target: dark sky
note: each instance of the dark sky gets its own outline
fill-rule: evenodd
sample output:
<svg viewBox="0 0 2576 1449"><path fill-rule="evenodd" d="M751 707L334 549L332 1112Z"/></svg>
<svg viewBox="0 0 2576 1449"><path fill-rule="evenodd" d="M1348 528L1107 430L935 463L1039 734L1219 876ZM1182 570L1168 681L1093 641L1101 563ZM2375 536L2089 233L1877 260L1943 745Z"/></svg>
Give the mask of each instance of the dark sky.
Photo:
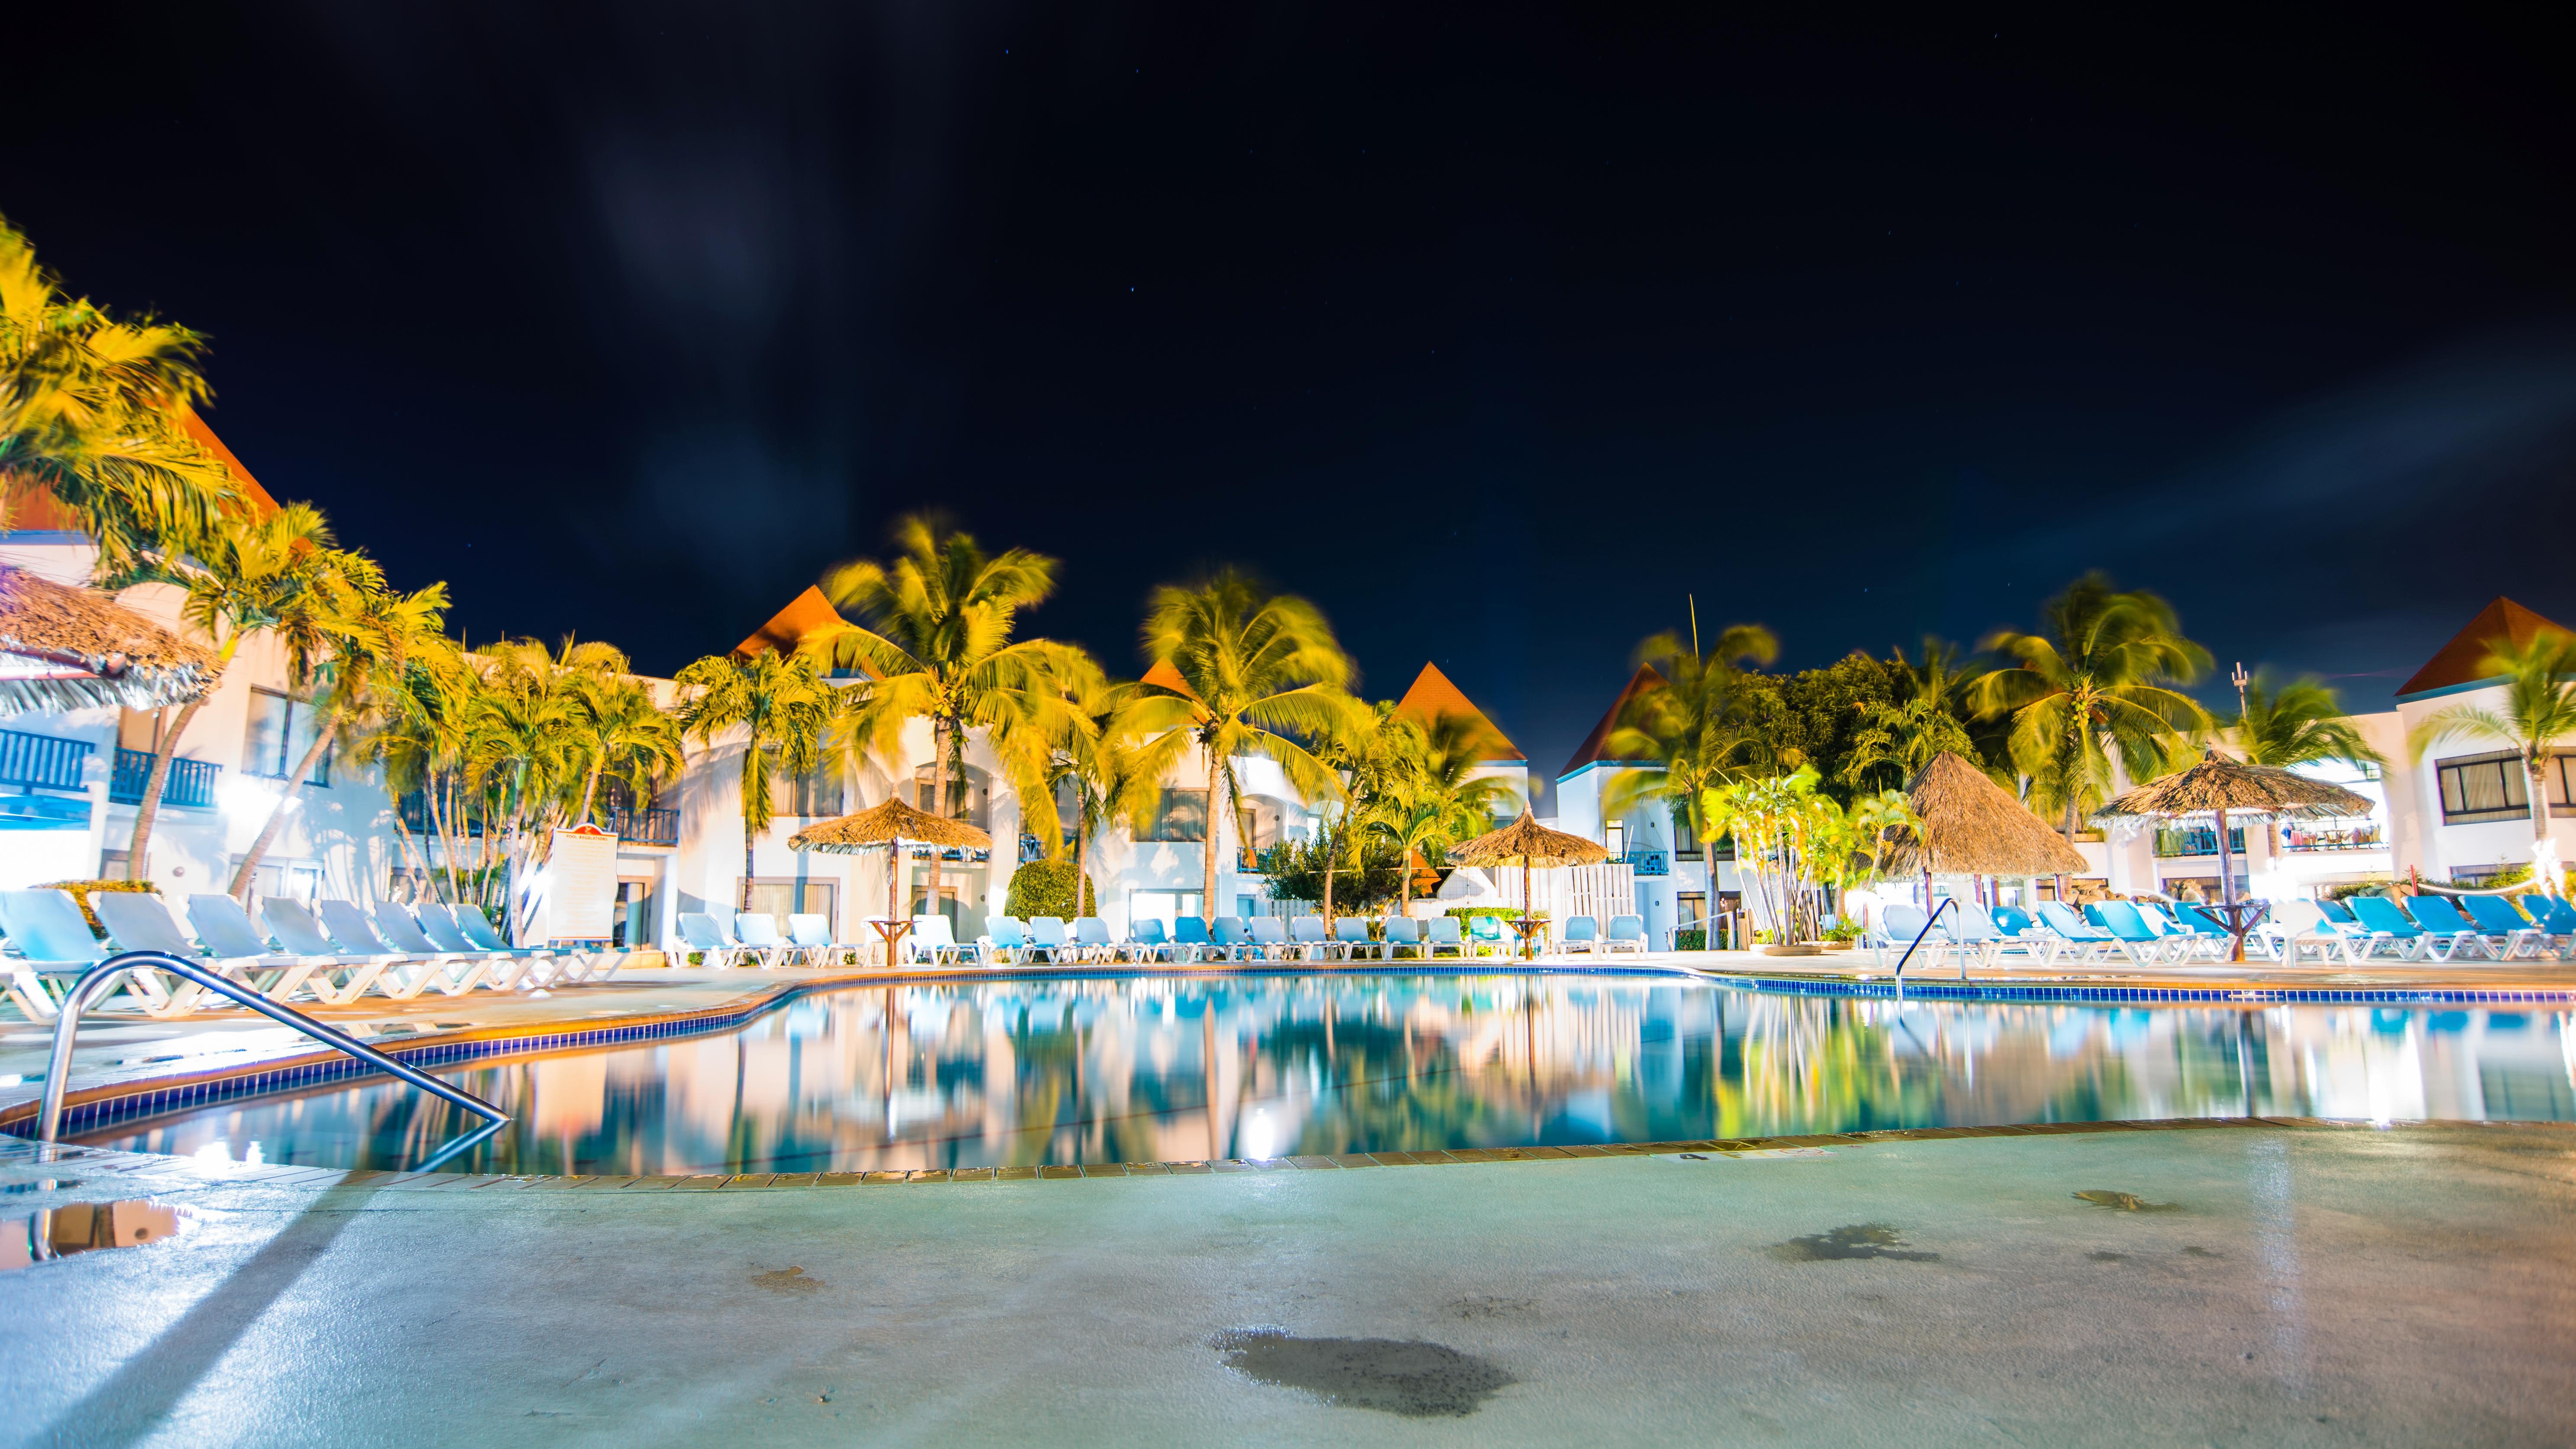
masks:
<svg viewBox="0 0 2576 1449"><path fill-rule="evenodd" d="M1686 617L1771 624L1794 665L2034 620L2037 600L2088 566L2166 593L2218 658L2326 673L2369 707L2494 594L2576 621L2576 142L2567 39L2536 6L2486 19L2444 7L2277 18L2140 9L2084 29L2068 7L1777 30L1697 7L528 3L49 6L16 18L0 204L79 290L210 332L219 430L275 494L314 500L407 585L448 579L464 632L608 637L657 672L731 645L835 560L875 551L897 513L937 505L985 539L1059 555L1065 590L1029 622L1129 670L1146 590L1224 560L1322 603L1381 696L1435 658L1552 774L1622 681L1635 642Z"/></svg>

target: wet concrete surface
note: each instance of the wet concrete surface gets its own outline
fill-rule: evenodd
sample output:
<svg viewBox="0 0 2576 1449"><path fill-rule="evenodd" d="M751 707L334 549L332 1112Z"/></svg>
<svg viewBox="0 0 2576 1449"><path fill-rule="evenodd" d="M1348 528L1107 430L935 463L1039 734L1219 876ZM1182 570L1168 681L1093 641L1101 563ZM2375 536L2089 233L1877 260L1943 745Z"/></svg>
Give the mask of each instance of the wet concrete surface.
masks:
<svg viewBox="0 0 2576 1449"><path fill-rule="evenodd" d="M2576 1132L2495 1128L2137 1132L1893 1142L1728 1166L1629 1158L1416 1168L711 1192L614 1192L565 1182L382 1178L323 1190L206 1178L182 1163L121 1156L0 1164L16 1212L144 1195L188 1208L194 1226L178 1239L0 1273L0 1443L192 1445L701 1443L722 1434L773 1444L1541 1443L2562 1444L2576 1426ZM2165 1214L2107 1208L2075 1194L2102 1189L2178 1206Z"/></svg>

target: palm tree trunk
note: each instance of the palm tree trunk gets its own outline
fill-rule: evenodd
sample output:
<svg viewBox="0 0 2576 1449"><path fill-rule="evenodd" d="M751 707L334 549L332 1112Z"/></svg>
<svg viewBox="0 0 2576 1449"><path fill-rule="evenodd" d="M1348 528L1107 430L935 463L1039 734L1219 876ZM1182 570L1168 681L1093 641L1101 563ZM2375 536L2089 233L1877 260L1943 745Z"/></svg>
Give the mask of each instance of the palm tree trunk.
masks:
<svg viewBox="0 0 2576 1449"><path fill-rule="evenodd" d="M1222 787L1212 747L1203 746L1203 762L1206 770L1207 806L1203 823L1203 910L1211 922L1220 914L1217 908L1219 825L1223 817L1220 812Z"/></svg>
<svg viewBox="0 0 2576 1449"><path fill-rule="evenodd" d="M1325 832L1325 856L1324 887L1321 907L1328 934L1332 929L1334 918L1334 894L1335 872L1338 861L1339 839L1331 832L1331 828L1328 824L1323 827Z"/></svg>
<svg viewBox="0 0 2576 1449"><path fill-rule="evenodd" d="M2551 897L2563 895L2563 877L2550 831L2551 821L2541 761L2548 757L2541 749L2525 751L2526 793L2531 806L2534 836L2534 879L2541 890Z"/></svg>
<svg viewBox="0 0 2576 1449"><path fill-rule="evenodd" d="M145 879L149 844L179 739L217 685L211 681L202 692L181 707L176 720L157 742L153 762L143 789L128 850L127 879L140 881Z"/></svg>
<svg viewBox="0 0 2576 1449"><path fill-rule="evenodd" d="M1092 914L1096 912L1084 910L1085 897L1089 894L1087 877L1088 805L1077 786L1077 826L1074 859L1076 867L1076 907L1078 914Z"/></svg>
<svg viewBox="0 0 2576 1449"><path fill-rule="evenodd" d="M604 763L605 750L595 754L586 777L585 788L577 818L578 823L590 822L597 787Z"/></svg>
<svg viewBox="0 0 2576 1449"><path fill-rule="evenodd" d="M947 751L947 721L934 718L933 723L933 768L930 813L949 819L946 795ZM925 905L928 913L941 914L942 848L933 844L930 853L930 867L927 884Z"/></svg>
<svg viewBox="0 0 2576 1449"><path fill-rule="evenodd" d="M282 829L290 809L298 799L298 791L333 740L340 723L340 712L335 708L316 732L314 741L286 781L268 822L245 855L232 880L228 894L247 902L247 893L258 863Z"/></svg>

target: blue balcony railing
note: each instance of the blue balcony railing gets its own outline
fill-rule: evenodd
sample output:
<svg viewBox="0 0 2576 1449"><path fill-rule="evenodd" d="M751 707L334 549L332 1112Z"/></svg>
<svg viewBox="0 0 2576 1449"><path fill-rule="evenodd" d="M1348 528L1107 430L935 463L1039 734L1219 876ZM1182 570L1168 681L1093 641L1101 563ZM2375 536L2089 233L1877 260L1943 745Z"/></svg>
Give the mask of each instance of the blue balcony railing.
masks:
<svg viewBox="0 0 2576 1449"><path fill-rule="evenodd" d="M1630 850L1621 857L1621 861L1631 867L1633 874L1640 877L1661 877L1670 875L1670 857L1667 851L1659 850Z"/></svg>
<svg viewBox="0 0 2576 1449"><path fill-rule="evenodd" d="M94 746L87 742L18 731L0 730L0 787L84 791L84 774Z"/></svg>
<svg viewBox="0 0 2576 1449"><path fill-rule="evenodd" d="M162 792L161 805L210 809L216 804L215 791L222 766L213 762L174 757ZM152 752L118 747L110 783L109 799L115 803L140 804L155 756Z"/></svg>
<svg viewBox="0 0 2576 1449"><path fill-rule="evenodd" d="M2164 829L2155 832L2154 855L2160 858L2215 856L2218 852L2217 834L2213 827ZM2245 833L2243 827L2231 827L2229 831L2229 851L2240 856L2245 852Z"/></svg>

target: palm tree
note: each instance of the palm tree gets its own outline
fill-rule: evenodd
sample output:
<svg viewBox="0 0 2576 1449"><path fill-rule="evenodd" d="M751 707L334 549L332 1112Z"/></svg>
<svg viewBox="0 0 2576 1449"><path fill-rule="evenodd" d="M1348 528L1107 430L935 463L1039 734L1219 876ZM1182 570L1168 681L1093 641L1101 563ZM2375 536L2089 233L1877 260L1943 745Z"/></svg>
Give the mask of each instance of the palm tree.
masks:
<svg viewBox="0 0 2576 1449"><path fill-rule="evenodd" d="M2315 678L2303 678L2273 690L2267 673L2259 670L2243 688L2239 714L2226 724L2237 749L2248 763L2285 768L2335 759L2358 766L2386 764L2385 758L2366 741L2341 707L2334 691Z"/></svg>
<svg viewBox="0 0 2576 1449"><path fill-rule="evenodd" d="M1894 651L1894 662L1914 675L1915 689L1911 697L1899 703L1873 703L1864 708L1864 726L1856 735L1840 777L1846 785L1865 788L1874 779L1895 785L1911 779L1944 751L1975 761L1980 758L1957 706L1963 683L1956 669L1957 650L1929 635L1924 639L1924 663L1918 670L1909 665L1900 650Z"/></svg>
<svg viewBox="0 0 2576 1449"><path fill-rule="evenodd" d="M576 687L580 704L573 729L575 750L588 758L581 798L572 818L591 822L598 788L603 777L621 782L640 800L654 782L683 768L683 736L677 721L656 703L649 689L633 677L622 661L616 671L583 678Z"/></svg>
<svg viewBox="0 0 2576 1449"><path fill-rule="evenodd" d="M1147 682L1127 718L1128 733L1137 740L1138 769L1158 780L1193 750L1199 757L1208 789L1203 910L1217 915L1219 824L1232 818L1237 794L1233 760L1253 754L1278 762L1290 785L1309 801L1336 798L1342 785L1314 747L1359 727L1362 709L1345 691L1354 671L1321 612L1300 597L1266 595L1245 577L1228 569L1195 586L1162 586L1153 595L1141 642L1147 657L1170 665L1181 683L1177 689Z"/></svg>
<svg viewBox="0 0 2576 1449"><path fill-rule="evenodd" d="M750 910L756 839L775 819L772 777L781 770L792 776L811 773L818 757L821 738L840 705L815 653L763 650L750 656L708 656L685 666L676 679L684 694L677 716L684 730L706 745L718 733L740 727L746 734L740 781L745 840L740 910Z"/></svg>
<svg viewBox="0 0 2576 1449"><path fill-rule="evenodd" d="M863 561L836 570L825 582L825 593L866 622L830 637L826 645L835 666L864 669L869 681L849 693L844 737L886 762L897 781L909 780L909 760L900 753L901 730L913 718L929 719L933 737L930 811L947 817L962 814L967 783L964 757L968 734L978 729L1020 801L1024 826L1045 837L1056 833L1053 802L1045 787L1055 744L1074 730L1062 683L1093 667L1079 649L1050 640L1011 638L1019 612L1043 602L1053 591L1054 560L1016 547L988 557L971 537L918 514L900 521L893 532L898 555L889 565ZM940 910L940 852L932 852L928 886L930 909Z"/></svg>
<svg viewBox="0 0 2576 1449"><path fill-rule="evenodd" d="M96 576L106 583L130 580L149 553L168 558L190 550L211 531L219 514L238 501L237 484L227 466L183 430L179 419L210 392L195 363L203 340L184 327L152 320L118 321L92 302L65 296L58 278L38 265L29 241L0 218L0 505L12 505L41 491L78 517L98 548Z"/></svg>
<svg viewBox="0 0 2576 1449"><path fill-rule="evenodd" d="M2554 896L2564 894L2564 879L2550 833L2549 792L2544 773L2558 745L2576 735L2576 636L2541 629L2528 644L2496 639L2479 667L2484 675L2504 677L2505 698L2500 709L2460 702L2423 719L2409 734L2410 751L2418 762L2428 744L2447 735L2505 745L2520 755L2525 771L2525 788L2533 826L2534 874L2542 889Z"/></svg>
<svg viewBox="0 0 2576 1449"><path fill-rule="evenodd" d="M1396 845L1401 861L1400 901L1409 907L1413 854L1418 851L1426 861L1445 859L1449 847L1492 829L1497 816L1515 812L1520 802L1518 794L1502 780L1470 774L1480 765L1486 732L1467 715L1436 715L1427 725L1393 715L1391 705L1380 705L1380 746L1351 782L1363 801L1357 812L1366 829Z"/></svg>
<svg viewBox="0 0 2576 1449"><path fill-rule="evenodd" d="M2151 592L2117 592L2106 575L2090 572L2044 606L2047 634L1995 632L1982 647L2013 662L1980 676L1970 687L1970 698L1982 715L2011 717L2010 751L2016 767L2033 780L2035 797L2063 810L2063 832L2072 844L2083 805L2108 793L2114 755L2131 780L2151 780L2165 770L2165 738L2210 726L2209 716L2198 702L2171 686L2190 683L2211 665L2208 650L2183 636L2171 605Z"/></svg>
<svg viewBox="0 0 2576 1449"><path fill-rule="evenodd" d="M406 595L387 588L380 570L362 555L343 554L335 568L332 584L283 618L279 633L290 641L290 679L299 686L318 687L318 718L311 742L284 782L270 818L238 865L228 893L245 899L259 862L280 832L305 780L346 725L364 726L396 708L411 662L444 644L439 630L448 599L443 582ZM318 641L319 649L296 641Z"/></svg>
<svg viewBox="0 0 2576 1449"><path fill-rule="evenodd" d="M1775 635L1760 626L1738 624L1726 628L1706 655L1698 653L1695 642L1672 630L1646 640L1638 649L1638 663L1653 670L1661 681L1633 696L1603 746L1607 759L1656 760L1662 769L1619 771L1602 794L1603 821L1620 820L1645 801L1661 799L1676 820L1687 821L1695 838L1708 839L1712 828L1703 803L1710 789L1741 780L1771 761L1765 745L1748 714L1744 683L1750 670L1775 662L1779 647Z"/></svg>
<svg viewBox="0 0 2576 1449"><path fill-rule="evenodd" d="M194 718L212 696L244 639L279 622L302 598L325 586L341 564L328 523L312 506L296 502L258 519L244 514L226 515L195 549L191 563L172 576L186 591L182 616L216 644L216 667L206 688L179 708L175 721L160 736L138 806L128 850L128 879L144 880L147 853L175 753Z"/></svg>
<svg viewBox="0 0 2576 1449"><path fill-rule="evenodd" d="M1137 823L1150 814L1157 798L1157 780L1136 770L1129 739L1120 731L1120 720L1137 694L1133 682L1111 683L1087 664L1083 672L1057 682L1064 689L1070 728L1054 742L1047 782L1050 801L1068 784L1072 790L1077 905L1088 898L1087 871L1089 845L1113 819ZM1051 853L1060 848L1060 827L1055 838L1047 841Z"/></svg>

